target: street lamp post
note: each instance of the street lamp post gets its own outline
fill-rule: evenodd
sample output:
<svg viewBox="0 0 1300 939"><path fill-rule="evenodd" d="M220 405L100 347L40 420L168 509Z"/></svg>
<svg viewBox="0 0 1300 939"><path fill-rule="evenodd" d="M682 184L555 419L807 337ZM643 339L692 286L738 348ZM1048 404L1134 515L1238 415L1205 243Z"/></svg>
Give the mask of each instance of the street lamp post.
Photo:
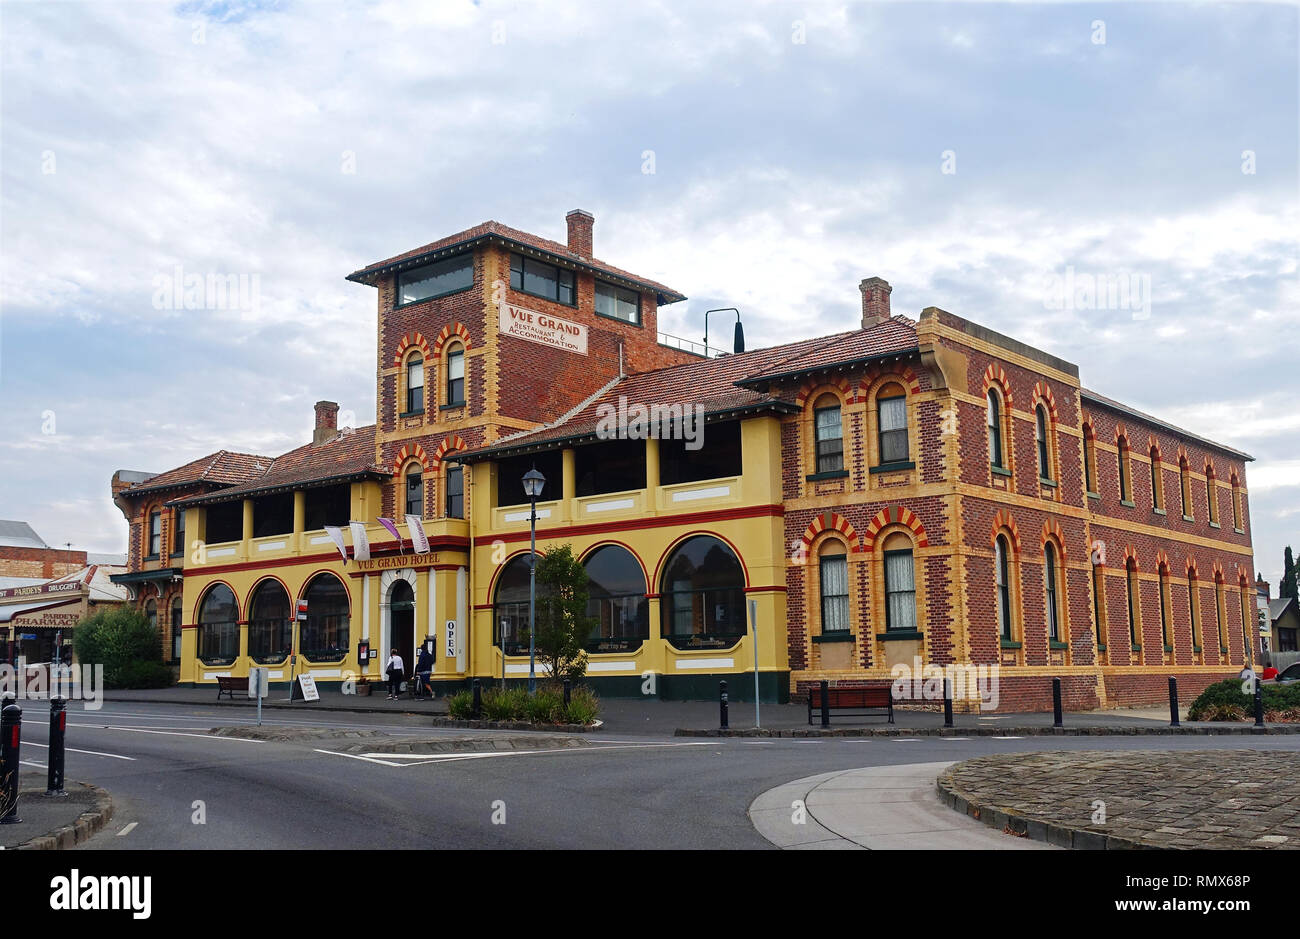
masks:
<svg viewBox="0 0 1300 939"><path fill-rule="evenodd" d="M536 503L543 490L546 481L544 476L534 466L522 479L525 492L530 501L530 554L529 615L530 653L528 690L530 695L535 694L535 612L536 526Z"/></svg>

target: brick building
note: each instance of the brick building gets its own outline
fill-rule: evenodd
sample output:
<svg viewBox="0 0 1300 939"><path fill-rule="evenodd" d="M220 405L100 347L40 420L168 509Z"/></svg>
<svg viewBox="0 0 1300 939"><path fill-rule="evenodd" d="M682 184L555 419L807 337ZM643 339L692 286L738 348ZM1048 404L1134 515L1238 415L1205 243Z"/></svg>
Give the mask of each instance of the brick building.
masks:
<svg viewBox="0 0 1300 939"><path fill-rule="evenodd" d="M519 480L533 466L548 479L538 509L538 547L570 543L593 577L589 676L606 693L654 693L664 697L713 696L719 680L759 672L762 696L781 701L823 679L849 684L883 683L914 664L998 667L1001 709L1049 707L1048 678L1061 677L1070 708L1155 701L1172 674L1192 693L1258 656L1244 453L1210 442L1082 387L1077 366L932 306L913 319L890 311L890 284L875 276L860 283L861 322L852 330L759 350L705 358L657 331L657 309L682 294L593 258L593 217L575 209L563 245L490 222L364 268L348 279L377 288L376 423L364 428L338 428L336 403L318 402L315 439L234 485L166 498L205 550L183 558L181 680L200 682L265 663L281 681L303 667L324 681L380 672L369 651L436 640L436 680L450 688L476 676L526 676L528 507ZM354 521L365 534L370 558L341 557L322 526ZM404 514L420 516L431 550L415 554ZM294 599L307 600L306 620L296 628L288 616ZM733 681L733 695L750 694L751 681ZM377 519L397 521L396 539Z"/></svg>

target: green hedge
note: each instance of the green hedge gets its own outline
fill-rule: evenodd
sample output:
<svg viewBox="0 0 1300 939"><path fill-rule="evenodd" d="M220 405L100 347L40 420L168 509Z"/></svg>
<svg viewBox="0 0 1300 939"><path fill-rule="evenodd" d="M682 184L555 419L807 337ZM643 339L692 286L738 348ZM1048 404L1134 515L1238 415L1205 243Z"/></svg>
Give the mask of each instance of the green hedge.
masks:
<svg viewBox="0 0 1300 939"><path fill-rule="evenodd" d="M162 662L161 637L158 629L150 625L144 614L125 605L100 610L79 622L73 633L74 648L79 665L102 665L104 669L104 683L108 689L166 687L172 683L171 670Z"/></svg>
<svg viewBox="0 0 1300 939"><path fill-rule="evenodd" d="M496 687L486 688L482 694L482 719L493 721L520 721L538 724L591 724L596 720L599 710L599 698L587 685L572 688L569 706L564 705L562 687L548 683L538 688L536 694L530 696L525 688L513 687L502 690ZM472 719L473 696L471 691L459 691L448 698L449 714L454 719Z"/></svg>
<svg viewBox="0 0 1300 939"><path fill-rule="evenodd" d="M1188 719L1194 721L1239 721L1254 717L1254 698L1243 692L1243 682L1239 679L1228 679L1209 686L1195 699L1189 710ZM1292 711L1300 712L1300 683L1281 685L1262 685L1263 708L1266 714L1274 713L1279 720L1295 719L1285 715Z"/></svg>

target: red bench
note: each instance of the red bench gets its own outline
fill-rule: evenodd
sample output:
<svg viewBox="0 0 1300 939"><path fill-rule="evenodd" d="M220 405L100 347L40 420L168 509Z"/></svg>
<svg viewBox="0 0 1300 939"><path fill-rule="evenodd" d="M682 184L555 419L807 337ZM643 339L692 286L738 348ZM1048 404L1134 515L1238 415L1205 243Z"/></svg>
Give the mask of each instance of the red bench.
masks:
<svg viewBox="0 0 1300 939"><path fill-rule="evenodd" d="M838 711L847 716L873 716L883 710L887 713L888 723L894 724L892 687L887 686L868 688L828 688L816 687L810 690L808 700L808 723L812 725L815 711L821 717L823 726L829 725L830 711Z"/></svg>
<svg viewBox="0 0 1300 939"><path fill-rule="evenodd" d="M218 698L219 702L223 695L228 695L233 702L234 699L234 693L241 690L246 696L249 689L249 677L242 677L218 676L217 680L219 689Z"/></svg>

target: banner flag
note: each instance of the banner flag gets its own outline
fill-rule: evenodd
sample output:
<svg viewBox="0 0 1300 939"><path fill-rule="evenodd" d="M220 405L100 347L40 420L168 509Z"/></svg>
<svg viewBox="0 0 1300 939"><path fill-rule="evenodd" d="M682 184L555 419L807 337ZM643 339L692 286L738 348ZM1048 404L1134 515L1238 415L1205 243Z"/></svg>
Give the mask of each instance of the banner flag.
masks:
<svg viewBox="0 0 1300 939"><path fill-rule="evenodd" d="M414 550L418 554L430 553L430 545L423 527L422 519L416 515L408 514L404 516L410 532Z"/></svg>
<svg viewBox="0 0 1300 939"><path fill-rule="evenodd" d="M365 523L351 520L350 525L352 534L354 559L360 561L370 560L370 552Z"/></svg>
<svg viewBox="0 0 1300 939"><path fill-rule="evenodd" d="M334 543L340 552L345 563L348 559L346 547L341 528L334 526L323 526L326 533Z"/></svg>
<svg viewBox="0 0 1300 939"><path fill-rule="evenodd" d="M377 520L388 532L392 534L397 541L399 548L399 553L404 553L403 540L401 535L393 520L388 518L378 517Z"/></svg>

